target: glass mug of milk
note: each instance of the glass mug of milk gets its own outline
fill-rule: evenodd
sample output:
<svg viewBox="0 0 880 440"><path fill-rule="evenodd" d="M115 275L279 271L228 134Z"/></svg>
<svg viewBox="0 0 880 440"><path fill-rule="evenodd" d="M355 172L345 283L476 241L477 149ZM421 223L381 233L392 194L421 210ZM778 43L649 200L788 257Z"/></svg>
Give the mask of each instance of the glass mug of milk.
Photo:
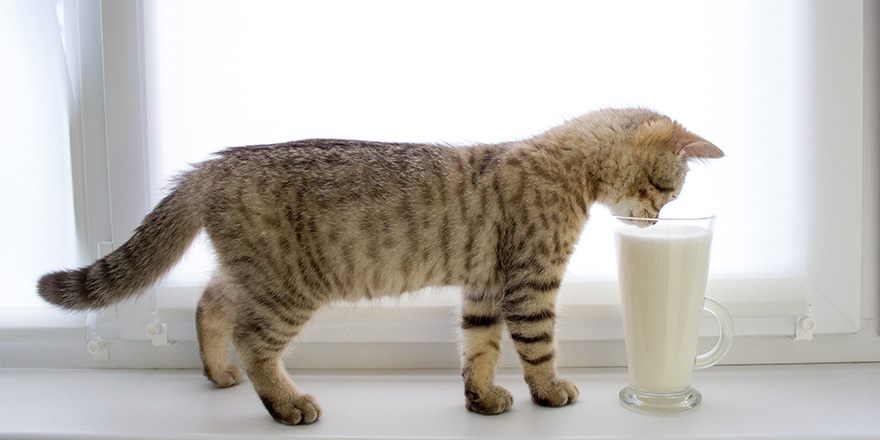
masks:
<svg viewBox="0 0 880 440"><path fill-rule="evenodd" d="M620 391L620 400L625 407L643 413L667 413L693 410L701 403L701 394L691 386L692 371L715 365L729 350L733 336L732 318L720 303L705 295L713 228L715 216L709 215L695 218L642 219L629 217L616 217L615 238L618 260L618 276L622 308L630 385ZM696 355L700 319L703 309L712 314L720 324L720 337L715 347L705 354Z"/></svg>

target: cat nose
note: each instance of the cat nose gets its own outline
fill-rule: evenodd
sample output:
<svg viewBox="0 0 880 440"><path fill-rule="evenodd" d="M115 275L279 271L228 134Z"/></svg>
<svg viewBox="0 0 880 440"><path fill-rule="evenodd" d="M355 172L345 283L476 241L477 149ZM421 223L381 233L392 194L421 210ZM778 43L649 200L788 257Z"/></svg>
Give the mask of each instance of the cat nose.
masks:
<svg viewBox="0 0 880 440"><path fill-rule="evenodd" d="M642 228L648 227L653 225L657 222L653 220L656 220L659 216L659 212L651 209L645 209L639 216L635 216L641 219L634 222L634 224L639 227Z"/></svg>
<svg viewBox="0 0 880 440"><path fill-rule="evenodd" d="M654 210L646 209L642 208L629 211L629 213L623 216L615 215L616 218L626 224L643 228L651 226L655 224L655 220L659 217L659 213Z"/></svg>

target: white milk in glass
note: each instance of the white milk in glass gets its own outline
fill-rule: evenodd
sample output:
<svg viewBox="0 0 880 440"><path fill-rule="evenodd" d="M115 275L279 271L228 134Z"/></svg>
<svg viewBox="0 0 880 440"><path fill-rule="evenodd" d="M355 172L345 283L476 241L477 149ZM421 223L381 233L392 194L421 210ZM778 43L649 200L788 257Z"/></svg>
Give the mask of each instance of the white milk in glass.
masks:
<svg viewBox="0 0 880 440"><path fill-rule="evenodd" d="M619 229L615 235L618 248L618 275L625 326L627 355L631 386L652 393L667 393L681 391L689 387L694 366L700 318L706 285L712 232L698 226L659 224L648 228L629 227Z"/></svg>

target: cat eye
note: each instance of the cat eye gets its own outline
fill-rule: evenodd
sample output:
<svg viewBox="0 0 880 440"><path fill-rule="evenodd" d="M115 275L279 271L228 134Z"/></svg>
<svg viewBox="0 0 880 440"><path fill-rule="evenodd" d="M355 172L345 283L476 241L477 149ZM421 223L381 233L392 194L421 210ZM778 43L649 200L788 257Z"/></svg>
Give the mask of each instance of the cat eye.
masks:
<svg viewBox="0 0 880 440"><path fill-rule="evenodd" d="M674 192L676 188L672 187L667 187L659 184L651 180L650 183L656 190L662 193L667 193Z"/></svg>

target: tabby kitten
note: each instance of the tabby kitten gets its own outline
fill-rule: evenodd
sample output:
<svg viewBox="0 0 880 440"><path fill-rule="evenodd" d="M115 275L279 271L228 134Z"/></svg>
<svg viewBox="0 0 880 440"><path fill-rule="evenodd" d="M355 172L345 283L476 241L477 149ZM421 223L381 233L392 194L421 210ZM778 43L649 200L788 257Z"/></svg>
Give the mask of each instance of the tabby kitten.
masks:
<svg viewBox="0 0 880 440"><path fill-rule="evenodd" d="M556 374L554 329L556 296L567 262L594 202L605 204L616 214L652 218L681 191L689 159L722 157L722 151L669 118L647 109L605 109L576 118L529 139L507 143L465 147L338 140L306 140L274 145L230 148L180 176L174 190L148 215L129 241L107 256L84 268L47 274L38 283L39 294L50 303L71 310L100 309L142 292L175 265L202 227L207 231L220 263L199 302L195 320L205 375L220 388L240 383L244 372L229 361L229 346L233 343L260 398L274 420L291 425L314 423L322 411L312 396L298 392L280 360L290 342L319 308L329 302L396 295L428 286L462 286L463 375L467 409L482 414L501 414L513 405L511 393L493 383L503 329L506 325L520 357L533 402L554 408L575 402L579 389Z"/></svg>

